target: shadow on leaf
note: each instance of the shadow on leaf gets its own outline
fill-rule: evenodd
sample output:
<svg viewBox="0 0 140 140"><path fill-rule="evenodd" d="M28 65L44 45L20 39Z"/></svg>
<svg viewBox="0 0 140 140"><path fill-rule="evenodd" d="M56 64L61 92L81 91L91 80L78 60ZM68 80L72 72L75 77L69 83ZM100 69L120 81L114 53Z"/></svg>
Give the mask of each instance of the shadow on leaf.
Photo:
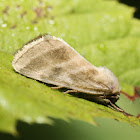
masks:
<svg viewBox="0 0 140 140"><path fill-rule="evenodd" d="M16 130L18 134L17 136L14 136L8 133L6 133L0 132L0 140L34 140L47 140L45 139L51 140L55 140L59 138L59 139L63 140L68 139L66 140L76 139L80 136L81 138L86 139L88 134L86 135L82 133L79 134L79 130L75 127L72 126L76 123L77 123L77 121L73 121L69 122L69 123L65 121L58 119L52 119L54 120L54 124L53 125L45 124L39 124L35 123L29 124L22 121L18 121L16 126ZM79 123L79 120L78 122Z"/></svg>

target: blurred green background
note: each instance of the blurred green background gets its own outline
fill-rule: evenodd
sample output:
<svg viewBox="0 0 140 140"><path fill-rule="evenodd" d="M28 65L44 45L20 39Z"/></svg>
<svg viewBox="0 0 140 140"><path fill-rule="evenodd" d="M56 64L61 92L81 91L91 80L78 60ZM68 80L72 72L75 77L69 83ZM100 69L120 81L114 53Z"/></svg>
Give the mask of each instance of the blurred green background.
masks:
<svg viewBox="0 0 140 140"><path fill-rule="evenodd" d="M49 33L55 36L62 38L74 48L91 63L97 66L106 66L117 76L121 84L122 90L132 97L134 96L134 86L140 87L140 39L140 22L138 13L139 9L135 12L134 8L129 6L135 6L138 8L139 2L128 2L120 0L121 4L116 0L69 0L13 0L15 1L7 0L1 0L0 3L0 131L0 140L14 140L18 139L23 140L27 139L44 140L48 139L51 140L59 139L66 140L95 140L121 140L119 139L128 140L139 140L140 136L140 129L137 125L132 125L105 117L94 117L95 122L99 125L95 126L90 123L85 122L76 117L67 121L63 119L63 114L57 118L52 111L48 121L52 120L54 124L38 123L37 124L33 117L31 122L29 118L24 119L24 113L29 107L28 111L36 113L35 108L38 110L44 110L40 104L34 108L27 103L28 101L22 97L23 101L17 101L11 98L18 99L16 93L23 91L28 98L31 98L31 102L38 103L36 99L40 94L36 96L31 96L35 91L37 85L40 88L35 92L46 93L52 91L45 86L40 85L36 82L30 79L26 82L23 77L14 72L11 65L14 53L23 46L22 45L40 34ZM117 104L130 114L137 116L140 112L140 102L139 97L132 101L121 94L121 97ZM58 106L57 102L53 102L54 106ZM16 135L13 131L13 126L16 131ZM6 103L10 103L7 108ZM24 82L24 86L20 85ZM29 85L33 83L33 87ZM51 98L56 98L51 95ZM55 92L59 95L58 91ZM121 3L127 3L127 5ZM56 94L52 92L51 94Z"/></svg>

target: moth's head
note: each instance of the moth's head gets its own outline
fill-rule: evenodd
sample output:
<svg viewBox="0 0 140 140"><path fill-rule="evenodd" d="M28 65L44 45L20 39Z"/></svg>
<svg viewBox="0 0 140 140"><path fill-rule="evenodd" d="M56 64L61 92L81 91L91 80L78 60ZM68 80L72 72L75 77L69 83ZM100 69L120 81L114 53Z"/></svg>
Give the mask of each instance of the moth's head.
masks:
<svg viewBox="0 0 140 140"><path fill-rule="evenodd" d="M120 95L120 85L117 78L115 76L110 70L105 67L97 67L97 70L98 72L95 78L97 83L99 83L102 87L102 92L104 92L104 98L101 99L101 103L102 101L106 103L104 104L107 104L106 99L108 99L113 103L114 103L119 99Z"/></svg>
<svg viewBox="0 0 140 140"><path fill-rule="evenodd" d="M96 81L102 84L103 87L107 87L112 94L114 94L120 92L120 85L117 78L115 76L110 70L105 67L98 67L98 75L96 77Z"/></svg>

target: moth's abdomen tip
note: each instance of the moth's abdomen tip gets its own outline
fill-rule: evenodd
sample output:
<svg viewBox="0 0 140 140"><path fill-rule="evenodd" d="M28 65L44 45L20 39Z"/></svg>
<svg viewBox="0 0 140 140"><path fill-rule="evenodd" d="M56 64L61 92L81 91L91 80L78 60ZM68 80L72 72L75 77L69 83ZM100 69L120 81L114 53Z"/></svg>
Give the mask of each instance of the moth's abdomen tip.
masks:
<svg viewBox="0 0 140 140"><path fill-rule="evenodd" d="M15 66L16 63L15 56L12 62L12 65L15 70L16 70L16 64Z"/></svg>
<svg viewBox="0 0 140 140"><path fill-rule="evenodd" d="M18 66L14 61L13 59L12 65L15 71L18 72L19 72L19 67Z"/></svg>

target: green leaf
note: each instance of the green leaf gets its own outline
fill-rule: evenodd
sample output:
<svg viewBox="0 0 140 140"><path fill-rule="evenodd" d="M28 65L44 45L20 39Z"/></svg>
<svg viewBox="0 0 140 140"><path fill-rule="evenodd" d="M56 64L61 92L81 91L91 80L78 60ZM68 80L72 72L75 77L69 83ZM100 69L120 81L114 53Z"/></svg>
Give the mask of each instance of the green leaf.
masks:
<svg viewBox="0 0 140 140"><path fill-rule="evenodd" d="M97 125L96 121L94 119L95 117L108 118L117 120L128 123L132 125L136 124L136 125L140 126L140 119L133 116L126 116L107 107L82 99L74 97L70 95L65 95L61 92L57 90L53 90L45 84L23 76L15 72L12 66L13 54L25 43L41 33L50 33L58 37L61 37L73 47L91 63L97 66L106 66L117 76L120 81L123 90L128 92L128 93L133 95L133 92L129 92L128 89L132 89L135 86L140 86L139 76L140 70L140 66L138 65L140 62L140 42L139 40L140 32L137 27L140 25L140 21L132 19L133 9L117 3L116 1L105 1L99 0L95 1L91 0L87 2L83 0L61 1L54 0L34 1L33 0L27 1L21 1L17 0L13 1L8 0L0 3L0 12L2 13L0 19L0 36L1 40L0 49L0 122L0 131L3 131L12 133L16 133L15 125L18 119L29 123L33 122L54 124L51 118L59 118L68 121L72 119L85 121Z"/></svg>

